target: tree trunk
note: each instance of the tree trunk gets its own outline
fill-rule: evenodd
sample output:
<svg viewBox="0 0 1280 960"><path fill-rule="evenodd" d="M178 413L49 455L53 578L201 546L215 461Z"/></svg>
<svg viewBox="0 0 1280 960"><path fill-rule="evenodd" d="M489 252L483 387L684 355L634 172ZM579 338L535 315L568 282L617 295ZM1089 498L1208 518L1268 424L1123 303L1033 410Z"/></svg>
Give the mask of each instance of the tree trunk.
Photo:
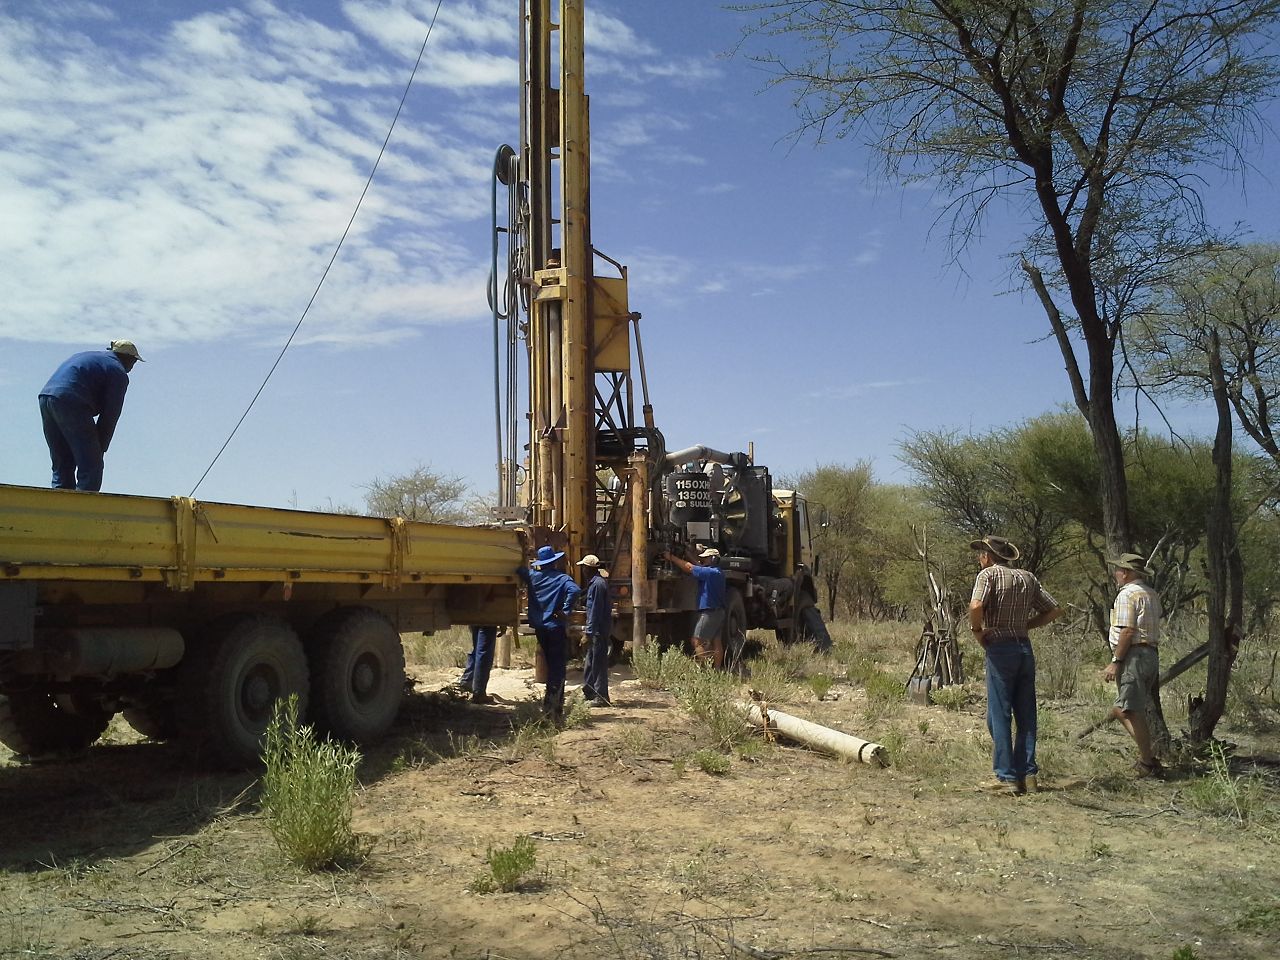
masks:
<svg viewBox="0 0 1280 960"><path fill-rule="evenodd" d="M1195 699L1189 712L1190 735L1194 744L1210 740L1225 709L1234 635L1238 632L1243 587L1242 578L1243 566L1237 549L1232 504L1232 422L1217 331L1211 330L1208 356L1214 400L1218 418L1212 457L1215 468L1215 491L1207 520L1206 535L1210 587L1208 596L1209 636L1208 670L1204 697Z"/></svg>
<svg viewBox="0 0 1280 960"><path fill-rule="evenodd" d="M1089 402L1082 410L1089 424L1100 471L1100 495L1104 537L1108 553L1114 556L1132 550L1129 514L1129 501L1123 444L1115 416L1112 382L1114 369L1111 343L1099 345L1089 342L1091 388Z"/></svg>
<svg viewBox="0 0 1280 960"><path fill-rule="evenodd" d="M824 578L827 589L828 622L835 620L835 610L839 584L839 575L833 576L829 574Z"/></svg>

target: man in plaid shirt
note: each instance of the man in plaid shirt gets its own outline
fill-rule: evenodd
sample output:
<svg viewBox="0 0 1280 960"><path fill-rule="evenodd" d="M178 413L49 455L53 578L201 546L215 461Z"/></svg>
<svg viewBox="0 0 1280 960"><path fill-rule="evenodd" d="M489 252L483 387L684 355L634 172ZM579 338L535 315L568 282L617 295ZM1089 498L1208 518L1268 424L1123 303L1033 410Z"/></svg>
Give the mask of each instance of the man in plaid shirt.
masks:
<svg viewBox="0 0 1280 960"><path fill-rule="evenodd" d="M1037 789L1038 768L1035 757L1036 713L1035 662L1028 631L1047 624L1061 616L1064 612L1031 572L1007 566L1020 556L1018 548L1005 538L989 536L969 544L976 552L980 568L971 598L969 616L972 631L985 652L988 728L993 741L994 781L983 787L992 791L1020 794Z"/></svg>

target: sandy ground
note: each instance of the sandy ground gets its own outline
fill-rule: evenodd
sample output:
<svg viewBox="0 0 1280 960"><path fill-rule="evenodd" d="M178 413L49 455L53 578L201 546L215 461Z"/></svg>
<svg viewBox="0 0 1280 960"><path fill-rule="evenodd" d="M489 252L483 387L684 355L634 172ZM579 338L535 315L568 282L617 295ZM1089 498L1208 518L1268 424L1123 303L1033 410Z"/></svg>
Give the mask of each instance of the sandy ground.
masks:
<svg viewBox="0 0 1280 960"><path fill-rule="evenodd" d="M391 739L365 761L355 826L373 845L366 863L349 870L307 875L282 861L255 806L252 776L208 773L178 745L139 743L119 731L78 759L24 767L0 758L0 956L106 958L661 958L903 957L1264 958L1280 956L1278 832L1203 816L1185 804L1186 783L1129 782L1127 744L1112 730L1092 742L1103 776L1049 776L1048 790L1028 797L988 796L973 789L987 771L982 703L957 711L903 704L892 719L917 751L936 751L934 771L849 764L785 743L766 747L751 759L735 757L726 776L706 774L690 756L706 739L671 697L614 671L612 707L593 709L582 724L542 738L514 734L512 720L539 692L528 670L494 671L495 705L475 706L443 689L457 671L422 672ZM481 895L467 889L485 870L487 849L511 846L520 835L535 838L537 866L517 892ZM811 695L787 710L856 734L869 723L864 691L839 681L821 701Z"/></svg>

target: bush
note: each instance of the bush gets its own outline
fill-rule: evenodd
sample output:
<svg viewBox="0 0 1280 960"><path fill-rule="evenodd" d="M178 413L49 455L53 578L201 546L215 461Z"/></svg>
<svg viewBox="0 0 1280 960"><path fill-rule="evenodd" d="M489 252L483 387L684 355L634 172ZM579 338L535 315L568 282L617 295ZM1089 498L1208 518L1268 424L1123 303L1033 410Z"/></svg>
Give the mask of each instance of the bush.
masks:
<svg viewBox="0 0 1280 960"><path fill-rule="evenodd" d="M670 688L686 711L706 725L720 749L731 749L752 735L752 731L735 704L739 692L735 678L681 658L687 666L671 678Z"/></svg>
<svg viewBox="0 0 1280 960"><path fill-rule="evenodd" d="M752 668L750 684L766 701L786 703L795 699L796 688L791 679L792 675L782 663L771 661L756 661Z"/></svg>
<svg viewBox="0 0 1280 960"><path fill-rule="evenodd" d="M868 700L872 705L883 705L902 701L905 696L904 686L900 681L877 670L865 678L863 682Z"/></svg>
<svg viewBox="0 0 1280 960"><path fill-rule="evenodd" d="M832 679L829 675L823 674L815 674L808 678L810 688L819 701L823 700L830 690L833 683Z"/></svg>
<svg viewBox="0 0 1280 960"><path fill-rule="evenodd" d="M356 770L361 756L356 749L317 739L311 727L298 724L298 697L277 702L264 742L263 810L271 833L287 859L311 871L356 860L361 848L351 828L353 802L357 785Z"/></svg>
<svg viewBox="0 0 1280 960"><path fill-rule="evenodd" d="M1052 700L1070 700L1077 694L1081 664L1089 661L1087 657L1090 646L1101 651L1102 645L1097 642L1096 635L1073 625L1060 626L1055 622L1035 644L1035 652L1037 691L1041 697Z"/></svg>
<svg viewBox="0 0 1280 960"><path fill-rule="evenodd" d="M512 892L518 889L523 879L536 865L536 848L533 839L528 836L521 836L508 848L489 848L485 854L489 872L474 879L468 888L477 893L490 893L495 891Z"/></svg>
<svg viewBox="0 0 1280 960"><path fill-rule="evenodd" d="M958 684L932 690L930 694L932 702L948 710L957 711L961 710L968 701L968 692L964 686Z"/></svg>
<svg viewBox="0 0 1280 960"><path fill-rule="evenodd" d="M1231 770L1230 759L1222 746L1216 740L1209 743L1208 770L1207 775L1191 783L1186 790L1187 799L1191 806L1211 815L1234 820L1242 824L1247 822L1263 809L1265 803L1266 787L1255 777L1234 775Z"/></svg>
<svg viewBox="0 0 1280 960"><path fill-rule="evenodd" d="M729 774L731 767L731 761L726 755L714 750L704 748L696 751L690 759L704 772L713 776L723 776Z"/></svg>
<svg viewBox="0 0 1280 960"><path fill-rule="evenodd" d="M657 643L649 642L644 647L632 650L632 665L641 686L650 689L660 689L662 685L662 669L663 657Z"/></svg>

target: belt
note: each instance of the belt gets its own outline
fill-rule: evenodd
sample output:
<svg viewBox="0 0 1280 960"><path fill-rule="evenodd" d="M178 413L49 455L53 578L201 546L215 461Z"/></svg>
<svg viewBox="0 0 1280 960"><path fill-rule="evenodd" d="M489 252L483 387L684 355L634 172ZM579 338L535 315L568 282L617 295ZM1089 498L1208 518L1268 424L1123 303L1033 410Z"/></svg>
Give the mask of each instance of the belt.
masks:
<svg viewBox="0 0 1280 960"><path fill-rule="evenodd" d="M1022 635L1020 636L1009 636L992 638L989 642L989 644L993 644L1007 642L1030 642L1030 637L1026 635Z"/></svg>

